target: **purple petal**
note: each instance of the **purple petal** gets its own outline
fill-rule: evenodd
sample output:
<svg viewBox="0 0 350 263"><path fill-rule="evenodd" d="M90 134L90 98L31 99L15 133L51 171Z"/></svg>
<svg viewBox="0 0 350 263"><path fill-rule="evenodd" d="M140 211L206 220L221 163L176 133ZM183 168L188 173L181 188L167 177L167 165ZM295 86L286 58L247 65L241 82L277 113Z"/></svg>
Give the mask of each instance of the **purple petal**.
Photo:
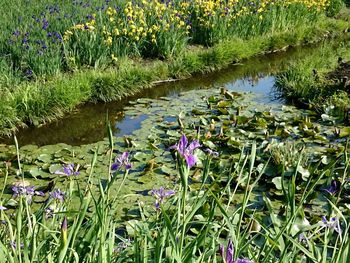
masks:
<svg viewBox="0 0 350 263"><path fill-rule="evenodd" d="M190 145L189 145L187 149L190 151L191 154L193 151L201 146L197 140L193 140Z"/></svg>
<svg viewBox="0 0 350 263"><path fill-rule="evenodd" d="M158 211L160 208L160 203L157 199L155 202L155 207Z"/></svg>
<svg viewBox="0 0 350 263"><path fill-rule="evenodd" d="M44 192L42 191L35 191L35 195L40 196L45 196Z"/></svg>
<svg viewBox="0 0 350 263"><path fill-rule="evenodd" d="M234 263L255 263L253 261L246 259L238 259L233 262Z"/></svg>
<svg viewBox="0 0 350 263"><path fill-rule="evenodd" d="M185 134L183 134L180 139L178 147L178 150L180 154L184 155L186 147L188 143L188 141Z"/></svg>
<svg viewBox="0 0 350 263"><path fill-rule="evenodd" d="M117 163L113 163L111 166L111 170L119 170L117 169L121 166Z"/></svg>
<svg viewBox="0 0 350 263"><path fill-rule="evenodd" d="M219 248L219 252L222 258L226 257L225 256L225 250L224 245L220 244Z"/></svg>
<svg viewBox="0 0 350 263"><path fill-rule="evenodd" d="M61 170L58 170L54 172L54 174L61 175L67 175L65 173L60 171Z"/></svg>
<svg viewBox="0 0 350 263"><path fill-rule="evenodd" d="M230 239L227 247L226 258L226 263L233 263L234 251L234 249L233 244L231 240Z"/></svg>
<svg viewBox="0 0 350 263"><path fill-rule="evenodd" d="M129 155L129 153L127 152L123 152L122 156L121 154L121 159L123 160L127 160Z"/></svg>
<svg viewBox="0 0 350 263"><path fill-rule="evenodd" d="M164 197L169 197L175 195L175 191L173 190L169 190L164 193Z"/></svg>
<svg viewBox="0 0 350 263"><path fill-rule="evenodd" d="M188 167L190 168L194 166L196 164L197 160L195 156L190 154L191 155L186 155L185 157Z"/></svg>
<svg viewBox="0 0 350 263"><path fill-rule="evenodd" d="M170 150L175 149L173 150L178 150L178 145L176 144L169 147Z"/></svg>
<svg viewBox="0 0 350 263"><path fill-rule="evenodd" d="M325 216L322 216L322 221L324 224L328 224L328 222Z"/></svg>

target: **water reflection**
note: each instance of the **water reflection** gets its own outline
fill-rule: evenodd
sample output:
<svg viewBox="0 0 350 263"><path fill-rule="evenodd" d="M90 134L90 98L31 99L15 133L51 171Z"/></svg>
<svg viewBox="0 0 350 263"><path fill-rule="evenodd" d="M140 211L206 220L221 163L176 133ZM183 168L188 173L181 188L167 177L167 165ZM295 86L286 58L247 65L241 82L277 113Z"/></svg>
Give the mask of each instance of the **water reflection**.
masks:
<svg viewBox="0 0 350 263"><path fill-rule="evenodd" d="M195 89L216 89L222 86L226 86L229 90L240 91L253 92L261 94L256 103L275 103L276 99L273 93L273 89L274 79L273 74L285 66L286 62L300 58L317 51L318 49L314 47L293 48L287 52L272 54L251 59L242 64L234 65L220 71L203 75L198 75L189 79L180 81L160 84L153 88L144 90L136 95L125 98L119 102L101 103L95 104L89 103L77 108L74 112L67 115L62 119L40 127L30 127L19 131L16 135L21 146L28 144L45 145L49 144L64 143L75 145L87 144L102 140L107 135L105 125L106 117L108 112L109 120L112 124L114 134L120 136L132 133L133 130L140 127L140 122L147 117L142 115L138 118L132 118L124 115L123 107L129 106L129 102L138 98L155 98L166 97L171 98L179 95L179 93ZM1 139L0 143L13 144L12 139Z"/></svg>

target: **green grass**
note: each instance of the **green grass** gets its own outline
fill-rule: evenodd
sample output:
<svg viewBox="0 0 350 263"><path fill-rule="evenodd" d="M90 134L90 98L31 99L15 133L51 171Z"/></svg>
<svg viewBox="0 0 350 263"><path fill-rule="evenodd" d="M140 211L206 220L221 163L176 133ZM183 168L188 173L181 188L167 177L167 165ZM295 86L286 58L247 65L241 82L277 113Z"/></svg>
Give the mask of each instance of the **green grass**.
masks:
<svg viewBox="0 0 350 263"><path fill-rule="evenodd" d="M334 112L340 111L344 113L348 111L350 101L344 89L338 81L327 78L327 74L335 70L339 65L337 60L341 57L345 61L350 60L350 55L348 42L346 41L338 47L332 47L326 46L320 49L319 53L304 59L299 60L289 65L288 69L278 74L276 84L277 88L281 91L281 95L286 98L305 107L311 107L317 110L321 113L325 113L330 107L335 106Z"/></svg>

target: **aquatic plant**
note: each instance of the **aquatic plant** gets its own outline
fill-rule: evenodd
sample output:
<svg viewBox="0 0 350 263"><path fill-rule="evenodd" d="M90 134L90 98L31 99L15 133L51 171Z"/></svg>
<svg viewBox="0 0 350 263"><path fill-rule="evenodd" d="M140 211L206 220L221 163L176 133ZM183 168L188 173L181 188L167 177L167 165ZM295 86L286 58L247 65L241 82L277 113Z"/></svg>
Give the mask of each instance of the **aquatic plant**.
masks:
<svg viewBox="0 0 350 263"><path fill-rule="evenodd" d="M280 171L270 159L269 145L274 144L271 138L280 139L286 134L281 131L288 130L290 138L305 142L305 148L312 147L321 135L325 136L332 127L316 129L313 140L306 136L304 124L311 128L316 125L292 107L284 107L278 111L258 109L256 105L245 105L244 95L237 100L211 91L202 91L207 95L202 103L192 102L199 111L183 110L186 118L181 127L176 123L165 123L159 121L138 131L126 141L122 138L114 138L110 129L109 138L96 144L74 147L63 144L43 147L27 146L17 152L18 147L5 147L6 151L0 151L2 158L9 158L12 165L5 163L0 163L4 181L0 204L8 209L0 209L0 256L7 261L41 261L68 262L76 260L84 262L194 262L222 262L218 248L220 244L229 243L226 254L221 250L225 262L286 262L291 258L302 261L319 262L325 261L346 262L349 245L349 230L346 191L340 191L328 200L320 191L334 179L341 181L340 189L348 189L349 151L345 143L334 144L335 139L332 134L325 140L317 141L319 155L313 151L305 160L307 173L300 168L303 157L301 153L297 162L287 163L295 172L291 174L287 173L287 164L282 161ZM22 181L29 180L48 194L33 197L30 204L23 198L13 199L5 190L16 176L20 176ZM79 165L80 176L57 176L56 171L65 171L59 163ZM146 100L140 100L131 111L136 116L151 104ZM204 153L203 147L209 147L220 152L220 156ZM187 160L190 155L196 155L196 166L189 167ZM163 101L173 116L172 101ZM177 150L176 164L169 150ZM111 173L112 163L117 165L118 169ZM232 112L237 112L238 106L240 112L233 119ZM212 136L206 136L208 130L212 131ZM132 163L134 169L125 169ZM192 142L187 138L199 138ZM69 169L71 175L77 169ZM191 92L186 98L193 99ZM128 152L134 152L131 159ZM210 121L215 117L215 123Z"/></svg>

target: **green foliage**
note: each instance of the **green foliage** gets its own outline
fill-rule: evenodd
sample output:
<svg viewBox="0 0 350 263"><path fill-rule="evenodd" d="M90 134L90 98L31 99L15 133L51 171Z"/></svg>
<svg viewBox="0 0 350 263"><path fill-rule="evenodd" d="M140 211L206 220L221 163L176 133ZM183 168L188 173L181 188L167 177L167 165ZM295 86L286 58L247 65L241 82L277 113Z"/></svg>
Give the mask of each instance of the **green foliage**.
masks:
<svg viewBox="0 0 350 263"><path fill-rule="evenodd" d="M347 42L345 42L336 47L328 47L326 46L320 50L319 54L297 61L290 65L288 69L277 75L276 82L277 87L287 99L289 99L304 105L310 105L321 111L330 106L334 106L338 108L338 112L347 112L347 107L344 106L347 104L347 96L340 90L344 90L344 85L338 82L341 80L331 79L329 74L339 66L338 59L341 58L346 61L350 59L349 47Z"/></svg>
<svg viewBox="0 0 350 263"><path fill-rule="evenodd" d="M340 11L344 6L344 1L342 0L334 0L330 2L330 4L326 9L326 15L329 17L333 17L339 13Z"/></svg>
<svg viewBox="0 0 350 263"><path fill-rule="evenodd" d="M285 204L284 210L278 214L276 204L264 193L261 202L267 209L266 214L252 207L251 201L268 164L258 165L255 143L248 154L242 149L239 161L231 169L229 178L225 179L214 173L216 160L209 156L203 161L200 186L190 191L187 183L189 172L186 162L178 154L179 176L184 179L176 188L176 196L158 200L160 209L150 209L140 203L138 210L139 217L119 224L116 219L118 199L123 198L120 192L130 172L122 167L115 173L108 172L102 181L94 169L98 159L97 151L92 157L90 173L83 180L67 176L67 188L63 199L51 196L36 210L28 200L29 195L20 195L15 199L11 199L16 215L14 221L4 209L0 211L1 220L5 222L0 231L0 258L5 261L16 262L33 262L37 261L60 262L196 262L222 262L221 256L217 252L220 244L226 244L229 239L233 241L235 258L248 258L255 262L286 262L287 258L311 262L345 262L349 252L349 245L347 216L337 208L338 200L329 200L329 216L325 216L325 222L313 222L305 213L303 208L306 201L311 199L319 182L339 164L335 161L321 171L313 170L315 176L310 176L300 193L296 183L298 179L296 172L291 178L282 176L281 187ZM110 136L109 156L104 156L112 161L114 145L113 138ZM348 161L342 156L347 164L343 173L338 175L345 180ZM1 205L8 205L7 200L1 199ZM6 168L6 179L10 176ZM330 216L334 217L336 221L331 221ZM118 181L117 191L114 186ZM238 204L236 198L241 200Z"/></svg>

